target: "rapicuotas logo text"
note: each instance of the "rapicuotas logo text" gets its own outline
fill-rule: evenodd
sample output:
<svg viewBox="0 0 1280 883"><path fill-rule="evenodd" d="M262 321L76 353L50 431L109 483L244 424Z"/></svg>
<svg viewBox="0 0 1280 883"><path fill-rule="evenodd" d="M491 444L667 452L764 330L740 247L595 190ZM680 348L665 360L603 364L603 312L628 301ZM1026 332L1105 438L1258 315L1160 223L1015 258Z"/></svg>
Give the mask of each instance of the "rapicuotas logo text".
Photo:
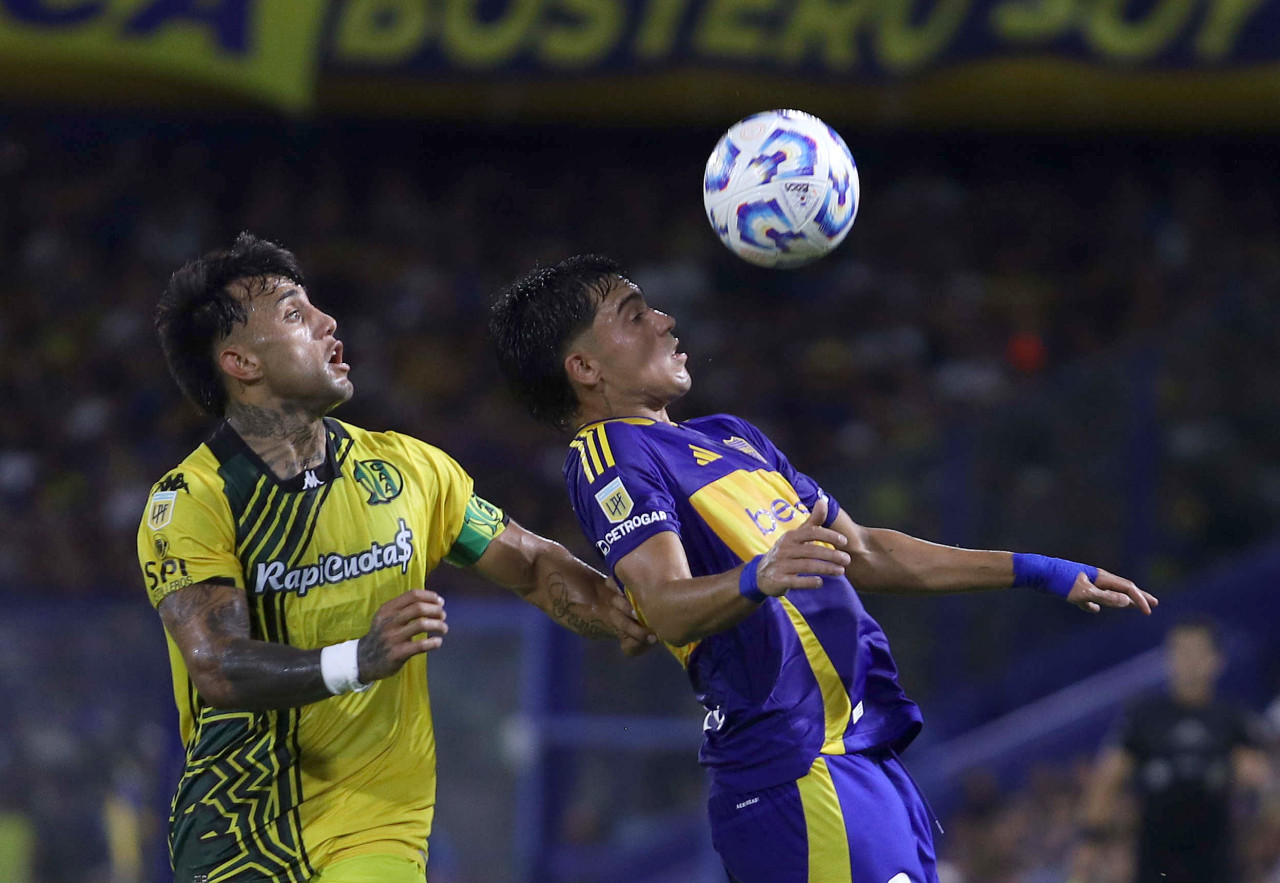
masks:
<svg viewBox="0 0 1280 883"><path fill-rule="evenodd" d="M255 569L254 593L279 592L293 592L303 597L314 587L334 584L398 566L404 574L413 555L413 534L402 517L398 522L399 528L389 544L381 544L374 540L368 549L347 555L336 553L321 554L313 564L288 569L285 561L277 560L258 564Z"/></svg>

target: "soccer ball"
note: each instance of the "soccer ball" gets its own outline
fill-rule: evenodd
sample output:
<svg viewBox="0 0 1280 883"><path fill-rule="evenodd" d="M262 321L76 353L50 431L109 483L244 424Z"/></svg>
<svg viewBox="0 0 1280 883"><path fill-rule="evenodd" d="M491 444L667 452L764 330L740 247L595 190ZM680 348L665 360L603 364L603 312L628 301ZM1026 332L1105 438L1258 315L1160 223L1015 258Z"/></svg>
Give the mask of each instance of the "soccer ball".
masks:
<svg viewBox="0 0 1280 883"><path fill-rule="evenodd" d="M764 267L789 268L807 264L827 254L845 238L854 222L859 200L859 180L855 162L841 136L817 117L800 111L780 109L755 114L733 125L722 137L709 157L704 176L704 207L713 229L729 249L748 262Z"/></svg>

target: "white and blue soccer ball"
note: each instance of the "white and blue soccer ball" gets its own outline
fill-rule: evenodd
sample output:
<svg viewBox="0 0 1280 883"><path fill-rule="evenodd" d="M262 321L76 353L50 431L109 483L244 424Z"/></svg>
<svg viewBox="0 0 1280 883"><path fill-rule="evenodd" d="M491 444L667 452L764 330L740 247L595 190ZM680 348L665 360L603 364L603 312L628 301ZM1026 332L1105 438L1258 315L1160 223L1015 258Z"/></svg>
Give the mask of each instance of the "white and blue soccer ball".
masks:
<svg viewBox="0 0 1280 883"><path fill-rule="evenodd" d="M842 137L816 116L796 110L778 109L755 114L733 125L723 136L709 158L704 176L704 206L713 229L729 249L748 262L764 267L789 268L807 264L827 254L845 238L854 223L859 201L859 178L854 160Z"/></svg>

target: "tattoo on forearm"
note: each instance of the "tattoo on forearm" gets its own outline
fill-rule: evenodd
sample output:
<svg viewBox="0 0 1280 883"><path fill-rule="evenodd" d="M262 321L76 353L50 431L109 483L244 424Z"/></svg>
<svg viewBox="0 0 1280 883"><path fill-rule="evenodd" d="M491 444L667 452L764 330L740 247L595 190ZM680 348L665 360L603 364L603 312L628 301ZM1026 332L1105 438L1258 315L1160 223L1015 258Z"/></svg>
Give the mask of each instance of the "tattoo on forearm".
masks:
<svg viewBox="0 0 1280 883"><path fill-rule="evenodd" d="M548 581L552 604L552 616L578 635L593 639L610 639L617 636L615 630L601 619L586 619L574 610L578 604L570 598L568 585L561 574L557 572L549 575Z"/></svg>
<svg viewBox="0 0 1280 883"><path fill-rule="evenodd" d="M318 653L253 639L249 636L249 609L243 590L210 584L198 584L173 593L161 603L160 612L165 625L180 644L201 659L217 659L212 681L206 684L211 693L206 699L218 699L221 704L252 710L299 706L329 696L320 673Z"/></svg>
<svg viewBox="0 0 1280 883"><path fill-rule="evenodd" d="M251 710L301 706L331 696L321 674L318 652L301 650L287 645L255 641L241 640L228 649L224 657L223 670L228 681L235 690L242 706Z"/></svg>

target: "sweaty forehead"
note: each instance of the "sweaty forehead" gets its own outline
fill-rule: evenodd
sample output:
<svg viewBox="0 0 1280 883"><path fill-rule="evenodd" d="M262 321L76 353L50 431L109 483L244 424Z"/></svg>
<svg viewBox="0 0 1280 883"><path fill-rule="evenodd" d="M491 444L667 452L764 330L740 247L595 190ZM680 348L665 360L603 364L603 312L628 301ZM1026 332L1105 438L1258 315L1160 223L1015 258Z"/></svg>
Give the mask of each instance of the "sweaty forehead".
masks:
<svg viewBox="0 0 1280 883"><path fill-rule="evenodd" d="M250 309L274 303L284 296L295 293L299 294L304 293L302 288L287 278L279 276L263 276L238 279L228 285L228 290L244 302Z"/></svg>
<svg viewBox="0 0 1280 883"><path fill-rule="evenodd" d="M599 296L597 308L617 307L620 303L633 295L643 296L641 289L633 282L622 277L612 277L598 288Z"/></svg>

